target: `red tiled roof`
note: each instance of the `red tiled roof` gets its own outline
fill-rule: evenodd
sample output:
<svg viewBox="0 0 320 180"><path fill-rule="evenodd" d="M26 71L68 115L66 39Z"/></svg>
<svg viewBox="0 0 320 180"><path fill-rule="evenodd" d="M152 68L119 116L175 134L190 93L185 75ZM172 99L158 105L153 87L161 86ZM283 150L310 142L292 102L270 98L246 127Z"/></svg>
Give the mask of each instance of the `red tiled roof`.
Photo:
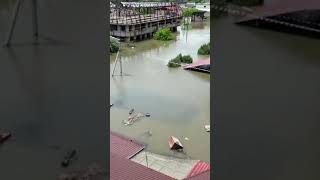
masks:
<svg viewBox="0 0 320 180"><path fill-rule="evenodd" d="M206 171L209 171L210 169L210 165L204 162L200 161L198 162L197 162L189 173L187 177L192 177L202 173Z"/></svg>
<svg viewBox="0 0 320 180"><path fill-rule="evenodd" d="M174 180L174 179L166 175L156 171L134 162L128 159L120 157L112 153L111 152L110 159L110 179L113 180Z"/></svg>
<svg viewBox="0 0 320 180"><path fill-rule="evenodd" d="M110 154L115 154L123 158L127 158L128 159L135 155L139 152L143 150L145 147L143 144L133 140L131 140L114 132L110 132Z"/></svg>
<svg viewBox="0 0 320 180"><path fill-rule="evenodd" d="M210 170L208 170L206 171L194 176L186 178L186 180L210 180Z"/></svg>

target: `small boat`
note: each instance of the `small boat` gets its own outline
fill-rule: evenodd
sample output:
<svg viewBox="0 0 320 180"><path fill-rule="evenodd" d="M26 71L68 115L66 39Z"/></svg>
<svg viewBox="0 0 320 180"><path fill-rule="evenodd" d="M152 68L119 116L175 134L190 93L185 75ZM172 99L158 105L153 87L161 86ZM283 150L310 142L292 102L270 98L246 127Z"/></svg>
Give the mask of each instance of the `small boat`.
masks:
<svg viewBox="0 0 320 180"><path fill-rule="evenodd" d="M0 143L2 144L3 143L11 137L11 134L9 133L1 133L0 136Z"/></svg>
<svg viewBox="0 0 320 180"><path fill-rule="evenodd" d="M150 113L146 113L145 117L146 115L146 117L150 117Z"/></svg>
<svg viewBox="0 0 320 180"><path fill-rule="evenodd" d="M179 139L173 136L172 135L169 139L169 145L171 149L176 150L182 150L183 148L183 146L179 140Z"/></svg>
<svg viewBox="0 0 320 180"><path fill-rule="evenodd" d="M64 159L61 164L62 166L67 167L74 158L76 155L76 150L71 150L73 151L68 152L66 156L65 155Z"/></svg>
<svg viewBox="0 0 320 180"><path fill-rule="evenodd" d="M206 131L209 132L210 132L210 125L206 125L204 126Z"/></svg>

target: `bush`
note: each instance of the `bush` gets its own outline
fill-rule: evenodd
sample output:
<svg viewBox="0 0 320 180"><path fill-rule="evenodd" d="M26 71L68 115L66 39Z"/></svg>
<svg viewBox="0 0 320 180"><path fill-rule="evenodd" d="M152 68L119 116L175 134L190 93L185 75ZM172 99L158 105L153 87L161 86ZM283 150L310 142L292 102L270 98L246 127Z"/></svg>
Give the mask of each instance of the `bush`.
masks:
<svg viewBox="0 0 320 180"><path fill-rule="evenodd" d="M120 47L120 43L115 39L110 37L110 52L113 53L117 53L115 52L119 51Z"/></svg>
<svg viewBox="0 0 320 180"><path fill-rule="evenodd" d="M186 55L182 57L181 60L182 63L192 63L193 61L192 57L190 55Z"/></svg>
<svg viewBox="0 0 320 180"><path fill-rule="evenodd" d="M198 55L210 55L210 42L207 44L203 44L198 50Z"/></svg>
<svg viewBox="0 0 320 180"><path fill-rule="evenodd" d="M181 52L178 56L173 59L172 59L168 62L168 66L171 67L180 67L181 65L181 63L192 63L193 61L192 57L189 55L182 56Z"/></svg>
<svg viewBox="0 0 320 180"><path fill-rule="evenodd" d="M182 12L184 17L190 17L196 13L197 12L199 11L195 8L187 8L182 10L184 11Z"/></svg>
<svg viewBox="0 0 320 180"><path fill-rule="evenodd" d="M166 41L172 40L174 39L174 35L173 34L170 30L171 29L166 28L162 28L164 29L161 29L154 34L154 38L157 40Z"/></svg>

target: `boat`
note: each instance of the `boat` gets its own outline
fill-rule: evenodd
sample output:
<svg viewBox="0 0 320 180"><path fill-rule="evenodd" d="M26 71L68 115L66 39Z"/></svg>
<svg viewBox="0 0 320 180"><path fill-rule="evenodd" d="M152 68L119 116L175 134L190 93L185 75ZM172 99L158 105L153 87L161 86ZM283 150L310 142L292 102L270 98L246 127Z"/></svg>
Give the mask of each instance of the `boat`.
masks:
<svg viewBox="0 0 320 180"><path fill-rule="evenodd" d="M11 137L11 134L9 133L1 133L0 136L0 143L2 144L3 143Z"/></svg>
<svg viewBox="0 0 320 180"><path fill-rule="evenodd" d="M169 139L169 145L172 150L182 150L183 148L183 146L179 140L179 139L173 136L172 135Z"/></svg>

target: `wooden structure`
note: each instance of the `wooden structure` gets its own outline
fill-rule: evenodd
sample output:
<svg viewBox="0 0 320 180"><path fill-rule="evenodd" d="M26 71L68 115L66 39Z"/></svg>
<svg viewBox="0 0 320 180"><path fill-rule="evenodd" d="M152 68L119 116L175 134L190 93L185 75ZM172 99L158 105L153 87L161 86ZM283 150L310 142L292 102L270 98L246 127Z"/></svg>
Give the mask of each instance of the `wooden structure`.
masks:
<svg viewBox="0 0 320 180"><path fill-rule="evenodd" d="M172 31L175 32L180 23L182 16L182 11L179 5L175 3L159 2L120 2L122 3L115 4L111 3L110 5L111 9L110 14L110 35L119 39L126 42L133 41L137 41L153 37L153 34L157 31L162 28L168 28Z"/></svg>

